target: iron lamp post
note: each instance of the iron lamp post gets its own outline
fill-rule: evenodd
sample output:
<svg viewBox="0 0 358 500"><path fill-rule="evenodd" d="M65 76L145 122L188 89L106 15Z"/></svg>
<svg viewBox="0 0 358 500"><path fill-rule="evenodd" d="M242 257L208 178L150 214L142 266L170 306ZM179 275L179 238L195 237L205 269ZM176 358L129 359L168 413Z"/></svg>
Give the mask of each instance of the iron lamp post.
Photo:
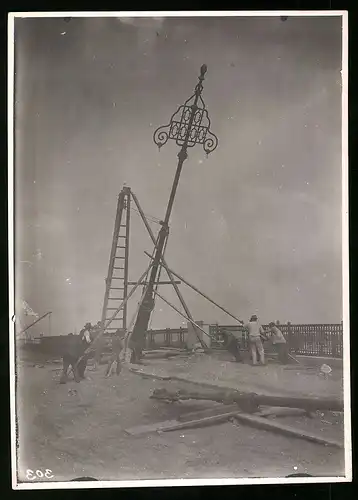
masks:
<svg viewBox="0 0 358 500"><path fill-rule="evenodd" d="M200 74L193 95L182 105L177 110L172 116L168 124L160 127L154 133L153 140L159 149L165 145L169 139L174 140L180 148L178 155L178 163L164 220L161 225L153 259L153 264L144 297L140 307L138 313L131 337L131 345L134 355L134 362L140 358L144 345L144 339L154 305L154 285L157 280L158 271L164 247L169 231L169 221L184 161L188 158L188 149L202 143L206 156L215 150L218 144L218 139L210 130L211 124L206 107L201 95L203 90L203 83L207 69L207 65L201 65Z"/></svg>

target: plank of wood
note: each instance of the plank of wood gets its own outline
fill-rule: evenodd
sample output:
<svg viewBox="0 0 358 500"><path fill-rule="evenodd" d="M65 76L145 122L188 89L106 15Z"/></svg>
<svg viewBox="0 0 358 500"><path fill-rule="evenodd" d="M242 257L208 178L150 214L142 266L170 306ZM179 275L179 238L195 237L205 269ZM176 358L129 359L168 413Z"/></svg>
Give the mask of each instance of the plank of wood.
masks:
<svg viewBox="0 0 358 500"><path fill-rule="evenodd" d="M164 347L166 348L150 349L144 350L143 352L145 355L155 353L165 353L169 352L174 354L175 353L180 354L187 353L187 350L179 348L169 347Z"/></svg>
<svg viewBox="0 0 358 500"><path fill-rule="evenodd" d="M132 436L144 434L156 432L162 430L168 426L178 425L178 420L166 420L168 421L157 422L153 424L142 425L133 427L128 429L125 429L124 432Z"/></svg>
<svg viewBox="0 0 358 500"><path fill-rule="evenodd" d="M283 369L285 370L292 371L296 371L303 372L301 371L313 372L318 370L318 367L314 366L310 366L299 364L301 365L292 365L284 366Z"/></svg>
<svg viewBox="0 0 358 500"><path fill-rule="evenodd" d="M139 375L144 378L148 378L160 380L171 380L172 378L168 375L165 373L156 371L156 372L150 371L152 370L147 370L141 365L129 364L131 365L127 365L127 368L133 373Z"/></svg>
<svg viewBox="0 0 358 500"><path fill-rule="evenodd" d="M295 358L292 354L288 353L288 357L294 364L302 366L301 362Z"/></svg>
<svg viewBox="0 0 358 500"><path fill-rule="evenodd" d="M325 445L328 445L333 447L344 448L344 444L342 442L327 438L289 426L283 424L279 422L268 420L259 416L241 413L238 413L233 416L237 421L257 428L290 436Z"/></svg>
<svg viewBox="0 0 358 500"><path fill-rule="evenodd" d="M219 415L234 411L239 411L239 407L235 404L231 405L225 405L219 404L214 407L200 410L193 412L186 413L178 417L178 420L182 422L188 422L186 421L196 420L207 417Z"/></svg>
<svg viewBox="0 0 358 500"><path fill-rule="evenodd" d="M165 352L151 352L149 351L145 353L145 357L151 360L154 359L166 359L171 358L178 357L182 356L182 353L178 352L171 351Z"/></svg>
<svg viewBox="0 0 358 500"><path fill-rule="evenodd" d="M275 407L270 407L266 408L263 408L257 415L261 417L275 416L276 417L296 416L300 416L308 414L307 413L307 411L303 409L297 408Z"/></svg>
<svg viewBox="0 0 358 500"><path fill-rule="evenodd" d="M193 428L197 428L224 422L237 415L239 411L237 408L235 411L223 412L221 414L202 418L199 418L195 420L191 420L186 422L177 422L177 424L169 425L162 429L161 428L162 432L166 432Z"/></svg>
<svg viewBox="0 0 358 500"><path fill-rule="evenodd" d="M133 427L125 430L126 433L133 436L155 432L166 432L185 429L191 428L195 428L219 423L226 421L231 417L237 414L238 410L237 407L235 411L229 411L225 412L222 410L221 414L197 419L183 422L178 420L170 420L159 422L152 424Z"/></svg>

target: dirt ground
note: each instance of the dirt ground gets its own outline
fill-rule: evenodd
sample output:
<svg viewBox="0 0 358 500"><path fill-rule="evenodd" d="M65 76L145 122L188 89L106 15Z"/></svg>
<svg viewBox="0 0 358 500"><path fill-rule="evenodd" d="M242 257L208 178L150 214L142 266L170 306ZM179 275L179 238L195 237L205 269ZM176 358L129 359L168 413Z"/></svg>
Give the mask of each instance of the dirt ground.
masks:
<svg viewBox="0 0 358 500"><path fill-rule="evenodd" d="M339 476L344 474L344 450L290 438L230 422L205 428L137 436L129 436L123 431L127 428L176 418L183 413L207 407L210 403L200 403L188 402L168 404L148 398L153 389L165 386L178 389L183 387L180 382L162 382L158 380L144 379L124 368L119 376L113 375L108 380L104 376L104 365L94 372L88 367L85 380L78 384L71 380L65 385L59 385L60 365L52 363L41 367L25 362L19 362L18 368L19 480L26 480L26 470L51 469L54 476L53 481L67 481L82 476L89 476L104 480L118 480L179 478L262 477L282 477L292 473L305 472L314 475ZM318 413L313 418L293 417L283 417L282 422L338 439L343 439L342 414ZM173 360L178 370L183 372L188 362L184 360ZM245 366L238 369L248 373L255 367ZM339 384L333 379L324 383ZM202 366L199 371L206 373Z"/></svg>
<svg viewBox="0 0 358 500"><path fill-rule="evenodd" d="M145 360L145 370L150 369L153 374L168 374L175 377L177 376L188 381L193 380L222 387L270 395L309 396L334 397L343 398L343 385L342 368L334 368L327 378L319 375L320 362L316 367L310 368L300 365L290 365L286 366L270 362L265 366L252 367L250 363L233 363L230 354L226 351L219 351L210 355L202 354L187 355L169 360L163 359Z"/></svg>

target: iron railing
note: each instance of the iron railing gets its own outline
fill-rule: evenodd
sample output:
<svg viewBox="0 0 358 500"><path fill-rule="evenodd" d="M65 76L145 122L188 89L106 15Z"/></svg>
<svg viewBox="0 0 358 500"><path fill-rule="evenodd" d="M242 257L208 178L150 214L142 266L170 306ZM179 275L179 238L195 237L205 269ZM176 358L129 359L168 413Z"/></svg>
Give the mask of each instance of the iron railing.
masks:
<svg viewBox="0 0 358 500"><path fill-rule="evenodd" d="M287 341L290 352L300 355L317 356L337 358L343 358L343 324L295 324L287 323L278 325ZM186 328L168 328L166 329L149 330L146 335L146 349L155 349L161 347L174 347L185 348L189 330ZM210 336L217 339L210 344L215 348L226 348L227 333L234 333L238 339L241 350L248 350L248 339L244 328L239 325L224 325L212 324L209 329ZM61 351L67 336L52 336L34 339L30 342L19 342L18 348L24 347L26 351L40 352L47 356L56 357ZM265 350L270 351L270 344L265 345ZM263 325L264 329L268 329L268 325Z"/></svg>
<svg viewBox="0 0 358 500"><path fill-rule="evenodd" d="M290 352L301 355L343 358L343 324L293 324L289 323L278 325L287 341ZM149 330L146 337L146 345L147 349L152 349L158 347L184 347L187 339L188 332L187 328L170 329L169 328L158 330ZM239 325L221 325L215 324L210 326L210 335L216 338L216 342L212 343L212 347L225 347L227 335L225 333L234 333L239 340L240 348L244 350L248 350L248 339L244 328ZM268 325L263 325L264 329L268 329Z"/></svg>

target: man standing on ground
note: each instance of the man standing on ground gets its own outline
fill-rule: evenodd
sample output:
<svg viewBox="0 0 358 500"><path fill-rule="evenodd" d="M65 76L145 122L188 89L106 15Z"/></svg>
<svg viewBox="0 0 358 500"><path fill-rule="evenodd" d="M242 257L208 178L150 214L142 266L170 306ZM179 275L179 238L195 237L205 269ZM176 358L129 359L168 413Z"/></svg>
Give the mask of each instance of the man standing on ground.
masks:
<svg viewBox="0 0 358 500"><path fill-rule="evenodd" d="M84 354L91 343L90 331L91 329L91 324L87 323L84 328L80 331L79 335L81 344L81 349L78 355L79 361L77 361L76 366L77 372L80 379L84 379L86 375L84 375L87 365L88 360L91 355L90 351L89 353Z"/></svg>
<svg viewBox="0 0 358 500"><path fill-rule="evenodd" d="M105 340L102 334L101 323L100 321L92 328L91 333L91 339L93 344L94 350L94 361L93 370L97 370L97 369L100 364L100 363L105 346Z"/></svg>
<svg viewBox="0 0 358 500"><path fill-rule="evenodd" d="M287 343L280 329L276 326L274 322L269 323L270 331L270 338L274 347L278 354L278 359L281 364L287 364L288 360L288 354Z"/></svg>
<svg viewBox="0 0 358 500"><path fill-rule="evenodd" d="M119 375L121 371L121 367L120 354L124 346L124 342L125 332L119 329L112 334L112 352L107 368L105 376L109 377L111 373L112 366L116 361L116 374Z"/></svg>
<svg viewBox="0 0 358 500"><path fill-rule="evenodd" d="M264 331L258 320L257 315L252 315L249 322L244 326L248 331L250 350L251 350L252 364L254 365L258 365L257 360L257 352L259 355L260 365L265 365L265 361L264 350L263 345L261 340L261 336L264 336Z"/></svg>

